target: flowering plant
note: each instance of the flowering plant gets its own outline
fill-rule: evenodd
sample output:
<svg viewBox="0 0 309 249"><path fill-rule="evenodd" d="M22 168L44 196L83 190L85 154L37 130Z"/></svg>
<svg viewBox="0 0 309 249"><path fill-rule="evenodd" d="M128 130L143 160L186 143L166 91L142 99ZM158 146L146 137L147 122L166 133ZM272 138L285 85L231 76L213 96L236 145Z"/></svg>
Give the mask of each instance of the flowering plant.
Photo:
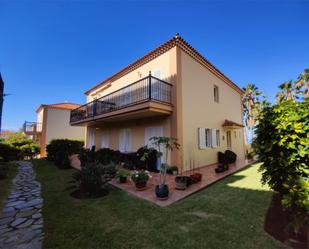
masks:
<svg viewBox="0 0 309 249"><path fill-rule="evenodd" d="M131 174L131 178L133 182L137 183L138 182L147 182L150 177L151 177L150 173L146 170L143 170L139 171L135 171Z"/></svg>

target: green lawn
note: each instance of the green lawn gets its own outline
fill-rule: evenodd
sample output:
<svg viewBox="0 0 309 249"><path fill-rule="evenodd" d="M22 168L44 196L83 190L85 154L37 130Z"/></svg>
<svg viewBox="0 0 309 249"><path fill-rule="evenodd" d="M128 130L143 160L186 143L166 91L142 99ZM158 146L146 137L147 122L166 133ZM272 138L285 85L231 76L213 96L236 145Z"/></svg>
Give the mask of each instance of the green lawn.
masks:
<svg viewBox="0 0 309 249"><path fill-rule="evenodd" d="M39 180L42 184L43 189L44 205L43 210L45 235L44 248L87 249L100 248L145 248L149 249L156 248L164 249L173 248L242 249L251 249L286 248L284 245L268 236L263 229L264 216L270 202L272 194L267 188L262 188L259 182L260 175L257 171L258 165L253 166L233 175L190 197L166 208L162 208L143 200L134 197L120 190L110 187L110 193L101 199L83 200L74 199L69 195L72 190L71 170L60 170L44 160L35 160L34 164Z"/></svg>
<svg viewBox="0 0 309 249"><path fill-rule="evenodd" d="M7 178L3 179L0 179L0 212L4 206L5 202L6 198L7 199L10 189L11 183L13 178L16 174L17 170L17 166L13 163L7 163L9 167Z"/></svg>

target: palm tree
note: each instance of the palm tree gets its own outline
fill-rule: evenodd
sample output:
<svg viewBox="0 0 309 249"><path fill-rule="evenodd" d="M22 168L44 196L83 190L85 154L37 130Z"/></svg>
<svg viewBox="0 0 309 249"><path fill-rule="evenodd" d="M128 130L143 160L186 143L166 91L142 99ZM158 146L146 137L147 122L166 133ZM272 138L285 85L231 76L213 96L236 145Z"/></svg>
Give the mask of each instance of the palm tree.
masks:
<svg viewBox="0 0 309 249"><path fill-rule="evenodd" d="M281 89L281 91L277 93L276 97L278 102L278 103L282 103L284 101L292 100L293 102L296 98L296 90L295 85L294 85L292 80L285 82L280 85L279 84L279 89Z"/></svg>
<svg viewBox="0 0 309 249"><path fill-rule="evenodd" d="M244 92L245 92L243 98L243 108L245 120L246 127L248 128L250 134L251 140L252 142L253 140L253 130L256 124L257 120L257 116L260 109L260 104L259 98L262 94L262 92L258 91L258 87L256 85L248 83L246 87L243 88Z"/></svg>
<svg viewBox="0 0 309 249"><path fill-rule="evenodd" d="M304 94L304 98L309 98L309 68L307 68L300 74L297 81L295 85L297 89L302 94Z"/></svg>
<svg viewBox="0 0 309 249"><path fill-rule="evenodd" d="M1 76L1 72L0 75L0 132L1 134L2 115L3 102L4 98L5 94L4 96L4 83Z"/></svg>

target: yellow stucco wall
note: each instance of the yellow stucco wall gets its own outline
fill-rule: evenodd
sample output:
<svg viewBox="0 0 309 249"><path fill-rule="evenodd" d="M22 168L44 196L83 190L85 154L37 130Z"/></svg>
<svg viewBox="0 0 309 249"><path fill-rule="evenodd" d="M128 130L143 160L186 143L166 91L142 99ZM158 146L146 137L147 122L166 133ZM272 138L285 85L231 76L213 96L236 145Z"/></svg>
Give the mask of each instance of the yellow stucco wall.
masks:
<svg viewBox="0 0 309 249"><path fill-rule="evenodd" d="M53 139L57 139L66 138L71 139L84 140L84 133L85 127L71 126L69 122L70 120L70 110L61 109L49 108L48 109L47 115L46 138L46 145Z"/></svg>
<svg viewBox="0 0 309 249"><path fill-rule="evenodd" d="M171 73L172 73L170 69L173 62L173 53L175 52L175 48L172 48L171 50L161 55L155 59L147 63L127 74L120 78L115 80L116 81L111 82L111 86L107 87L101 87L90 92L87 98L87 102L92 101L95 97L99 98L117 90L137 81L149 75L149 71L151 71L153 75L155 71L160 70L161 72L161 79L170 82Z"/></svg>
<svg viewBox="0 0 309 249"><path fill-rule="evenodd" d="M182 108L183 136L183 160L185 169L189 169L190 161L195 160L195 167L212 164L217 162L217 152L220 151L224 152L227 148L226 137L226 129L223 129L222 125L225 119L227 119L242 124L241 95L229 86L222 80L196 61L191 57L182 51L181 52L182 99L181 108ZM199 149L198 128L203 128L220 129L221 145L219 148L213 148ZM244 154L243 133L242 129L232 130L232 149L238 156L238 158L244 158ZM214 101L214 85L219 86L219 103ZM234 135L234 130L236 133L236 138Z"/></svg>

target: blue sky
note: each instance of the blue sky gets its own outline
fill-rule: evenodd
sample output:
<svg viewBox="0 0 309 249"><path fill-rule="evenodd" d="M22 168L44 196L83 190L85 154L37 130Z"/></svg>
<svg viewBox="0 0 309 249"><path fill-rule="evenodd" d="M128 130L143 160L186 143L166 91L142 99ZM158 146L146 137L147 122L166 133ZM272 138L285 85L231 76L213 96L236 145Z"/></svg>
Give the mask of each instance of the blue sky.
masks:
<svg viewBox="0 0 309 249"><path fill-rule="evenodd" d="M12 1L0 0L0 71L5 82L5 92L13 94L5 98L3 120L3 129L18 129L25 120L36 120L35 110L42 103L47 104L67 101L81 103L85 102L84 91L88 89L170 38L177 32L216 66L242 88L248 82L255 83L272 101L277 89L278 84L291 79L295 79L304 68L309 67L309 14L309 1L168 1L41 1Z"/></svg>

